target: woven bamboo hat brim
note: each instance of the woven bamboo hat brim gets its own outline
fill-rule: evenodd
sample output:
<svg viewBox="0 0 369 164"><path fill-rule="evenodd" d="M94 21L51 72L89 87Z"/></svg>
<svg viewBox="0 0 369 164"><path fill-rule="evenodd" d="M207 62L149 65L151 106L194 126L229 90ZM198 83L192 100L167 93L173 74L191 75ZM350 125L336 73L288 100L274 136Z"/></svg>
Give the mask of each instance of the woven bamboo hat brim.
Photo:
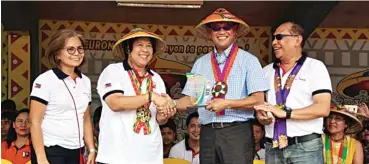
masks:
<svg viewBox="0 0 369 164"><path fill-rule="evenodd" d="M348 127L346 131L346 134L353 134L361 131L363 127L362 122L356 117L356 113L353 113L351 112L343 106L341 107L336 107L336 106L331 108L330 114L335 113L341 114L345 116L346 116L346 118L351 120L352 124L350 125L348 125Z"/></svg>
<svg viewBox="0 0 369 164"><path fill-rule="evenodd" d="M122 46L124 42L134 38L144 37L153 38L156 40L156 52L163 52L165 49L165 45L166 47L164 40L161 38L156 34L152 32L150 32L141 28L134 28L136 29L132 29L129 33L125 35L114 44L112 50L115 56L119 57L120 58L125 58L126 54L125 55L126 51L125 52L124 48L127 48Z"/></svg>
<svg viewBox="0 0 369 164"><path fill-rule="evenodd" d="M246 22L239 18L234 15L225 9L223 8L219 8L210 15L208 16L195 27L196 31L196 35L204 39L209 39L208 36L208 32L207 30L208 26L206 26L210 23L217 22L231 22L239 24L237 28L237 37L240 37L245 35L249 32L250 28L246 23Z"/></svg>

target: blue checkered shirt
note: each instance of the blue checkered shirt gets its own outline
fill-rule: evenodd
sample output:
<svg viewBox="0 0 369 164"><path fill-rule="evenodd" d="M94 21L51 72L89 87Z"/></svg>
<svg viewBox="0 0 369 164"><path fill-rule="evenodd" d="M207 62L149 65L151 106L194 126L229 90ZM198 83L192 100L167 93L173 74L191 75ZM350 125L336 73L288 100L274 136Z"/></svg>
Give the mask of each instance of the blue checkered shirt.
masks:
<svg viewBox="0 0 369 164"><path fill-rule="evenodd" d="M269 89L264 75L263 74L262 68L257 58L253 55L239 48L237 55L230 73L227 80L228 87L228 91L225 98L228 99L242 99L253 93L261 91L266 91ZM198 109L199 115L199 123L205 125L214 122L223 122L246 121L254 118L254 110L245 110L225 109L225 116L216 116L215 112L211 112L207 110L203 107ZM215 83L215 79L213 73L211 62L211 51L195 61L191 72L195 74L199 74L203 76L209 80L213 84ZM232 44L222 55L218 54L214 48L216 55L216 60L220 63L226 58L227 58L231 49ZM187 84L186 84L182 93L186 95L194 97L190 91ZM220 65L221 71L225 64L224 63Z"/></svg>

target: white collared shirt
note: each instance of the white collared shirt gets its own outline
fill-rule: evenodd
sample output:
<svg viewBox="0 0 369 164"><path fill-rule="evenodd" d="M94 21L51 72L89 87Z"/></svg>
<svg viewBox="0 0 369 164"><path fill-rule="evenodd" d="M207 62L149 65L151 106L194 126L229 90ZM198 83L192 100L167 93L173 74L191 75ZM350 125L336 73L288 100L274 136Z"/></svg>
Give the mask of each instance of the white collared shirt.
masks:
<svg viewBox="0 0 369 164"><path fill-rule="evenodd" d="M149 123L152 133L144 136L142 128L139 134L135 133L133 129L136 118L136 110L118 111L112 111L106 103L105 98L114 93L122 93L126 96L135 96L136 94L134 90L127 70L132 69L125 60L123 63L117 63L108 65L103 71L100 76L97 83L97 90L102 102L102 110L100 122L99 145L99 152L96 159L97 162L113 164L163 164L163 148L162 137L159 126L156 120L156 107L152 102L150 106L151 116ZM167 92L166 91L164 83L161 77L156 73L150 70L147 71L153 74L152 79L155 86L153 91L159 94ZM142 90L146 91L146 85L143 81L141 88Z"/></svg>
<svg viewBox="0 0 369 164"><path fill-rule="evenodd" d="M305 56L306 58L300 70L297 74L293 82L288 96L286 102L286 106L294 109L303 108L313 104L313 95L321 93L331 93L332 91L331 80L327 69L325 65L321 61ZM287 136L291 137L308 135L313 133L322 134L323 132L323 117L310 120L295 120L287 119ZM274 82L275 70L272 63L263 68L270 90L267 91L267 103L275 105L276 103L276 97L274 88ZM274 130L274 123L265 126L266 137L273 138ZM292 69L284 75L281 80L281 85L284 86L288 77L292 70ZM278 67L277 71L280 71L280 75L282 75L282 70ZM303 56L300 60L301 60L305 57Z"/></svg>
<svg viewBox="0 0 369 164"><path fill-rule="evenodd" d="M193 164L198 164L200 163L200 159L199 159L200 154L198 153L195 155L194 155L192 150L189 146L188 141L188 137L187 137L180 142L174 145L171 149L169 154L169 158L174 158L183 159L188 161L192 163Z"/></svg>
<svg viewBox="0 0 369 164"><path fill-rule="evenodd" d="M69 149L76 149L84 146L83 135L83 121L84 113L91 101L91 83L89 78L77 71L78 77L74 80L69 76L63 73L60 69L55 68L45 72L37 77L33 83L31 95L30 94L31 100L37 101L46 105L45 115L44 115L41 126L43 135L43 142L46 147L57 145ZM76 112L73 100L68 90L70 90L76 104L78 119L78 125L77 122ZM37 110L36 108L31 110Z"/></svg>
<svg viewBox="0 0 369 164"><path fill-rule="evenodd" d="M254 159L257 160L265 161L265 150L266 149L262 148L257 151L255 156Z"/></svg>

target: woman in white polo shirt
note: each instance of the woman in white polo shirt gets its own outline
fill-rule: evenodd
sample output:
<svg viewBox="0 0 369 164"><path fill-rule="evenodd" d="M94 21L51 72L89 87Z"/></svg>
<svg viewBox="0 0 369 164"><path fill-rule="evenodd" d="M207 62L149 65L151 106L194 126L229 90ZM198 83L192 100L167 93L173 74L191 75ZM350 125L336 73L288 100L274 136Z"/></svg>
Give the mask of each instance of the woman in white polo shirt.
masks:
<svg viewBox="0 0 369 164"><path fill-rule="evenodd" d="M84 61L83 37L73 30L65 29L57 32L51 39L45 55L53 69L47 71L37 77L32 86L30 111L31 131L32 144L34 149L31 153L31 159L33 164L37 163L42 164L78 164L83 162L82 150L85 142L89 151L87 163L91 164L94 163L95 155L96 151L94 147L92 124L90 114L91 90L91 83L89 78L81 73L79 68Z"/></svg>
<svg viewBox="0 0 369 164"><path fill-rule="evenodd" d="M162 39L155 34L139 28L137 28L128 33L113 46L113 51L125 57L124 61L108 65L103 71L100 76L97 85L97 91L100 96L103 107L100 122L99 145L99 152L97 156L96 161L100 163L119 164L163 164L163 144L159 124L165 124L169 118L175 114L174 103L167 94L163 98L161 94L166 92L164 83L160 75L148 68L148 64L156 51L162 51L165 45ZM163 110L158 110L157 106L165 108Z"/></svg>

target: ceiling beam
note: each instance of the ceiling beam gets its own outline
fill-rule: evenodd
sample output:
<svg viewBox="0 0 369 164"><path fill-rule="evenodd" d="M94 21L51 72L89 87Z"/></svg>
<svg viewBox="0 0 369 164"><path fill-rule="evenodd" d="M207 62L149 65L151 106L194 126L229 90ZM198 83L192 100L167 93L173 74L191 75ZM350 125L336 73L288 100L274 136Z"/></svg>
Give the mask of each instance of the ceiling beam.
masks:
<svg viewBox="0 0 369 164"><path fill-rule="evenodd" d="M318 1L307 1L303 2L301 1L297 1L292 3L291 4L284 12L281 18L279 19L273 24L272 29L272 34L278 26L282 23L289 21L291 21L301 25L304 29L304 37L303 35L304 41L310 36L310 35L319 25L326 17L330 12L339 2L335 1L320 2Z"/></svg>
<svg viewBox="0 0 369 164"><path fill-rule="evenodd" d="M33 24L37 15L37 11L36 7L35 2L25 1L2 1L1 4L1 23L3 24L5 32L6 31L29 31L31 24Z"/></svg>

